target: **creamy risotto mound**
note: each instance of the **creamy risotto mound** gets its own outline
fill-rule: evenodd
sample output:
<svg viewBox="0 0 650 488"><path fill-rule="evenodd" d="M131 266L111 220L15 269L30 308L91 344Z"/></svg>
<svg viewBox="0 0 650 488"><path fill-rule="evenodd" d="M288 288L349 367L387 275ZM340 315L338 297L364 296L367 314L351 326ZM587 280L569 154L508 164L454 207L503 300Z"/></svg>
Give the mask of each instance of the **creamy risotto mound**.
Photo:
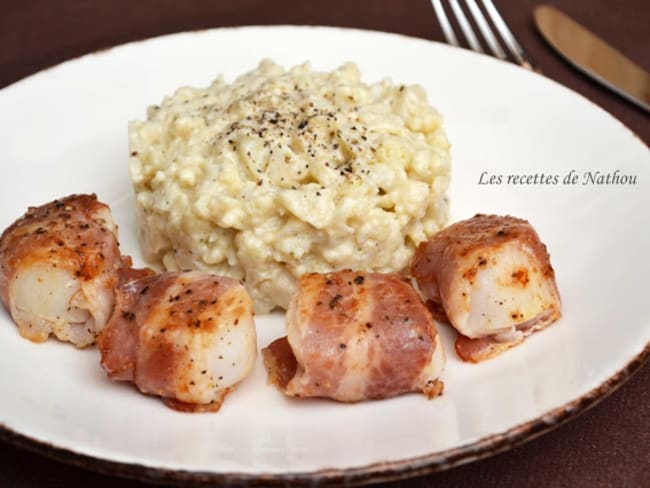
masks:
<svg viewBox="0 0 650 488"><path fill-rule="evenodd" d="M307 272L326 272L343 268L382 272L405 270L416 246L441 228L446 223L450 165L449 146L439 113L427 103L426 92L419 86L394 85L389 79L372 84L363 83L356 65L348 63L331 72L316 72L307 63L287 70L267 60L229 84L219 77L207 88L182 87L158 106L149 107L146 120L130 123L130 171L136 194L139 237L146 258L169 269L202 269L244 280L259 313L278 307L286 308L299 276Z"/></svg>

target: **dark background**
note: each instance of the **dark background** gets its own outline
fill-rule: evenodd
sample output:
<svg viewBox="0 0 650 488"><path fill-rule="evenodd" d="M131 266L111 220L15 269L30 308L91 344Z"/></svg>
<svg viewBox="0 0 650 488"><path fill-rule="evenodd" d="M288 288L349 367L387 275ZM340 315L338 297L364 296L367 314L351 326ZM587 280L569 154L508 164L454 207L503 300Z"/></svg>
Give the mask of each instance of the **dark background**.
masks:
<svg viewBox="0 0 650 488"><path fill-rule="evenodd" d="M49 66L94 51L130 41L174 32L225 26L261 24L303 24L339 26L388 31L439 41L444 40L428 0L381 1L361 0L300 1L296 0L134 0L0 0L0 88ZM650 486L650 368L646 365L627 383L602 403L560 428L511 451L445 472L385 485L389 487L412 488L465 486L639 487ZM494 0L497 6L516 35L545 75L580 93L605 109L634 131L647 145L650 141L650 116L572 69L547 47L533 29L532 11L539 2L527 0L512 1ZM549 1L556 5L646 69L650 69L650 3L644 0L614 2L603 0ZM144 485L139 482L105 476L56 462L5 443L0 443L0 486L63 487L80 485L130 488Z"/></svg>

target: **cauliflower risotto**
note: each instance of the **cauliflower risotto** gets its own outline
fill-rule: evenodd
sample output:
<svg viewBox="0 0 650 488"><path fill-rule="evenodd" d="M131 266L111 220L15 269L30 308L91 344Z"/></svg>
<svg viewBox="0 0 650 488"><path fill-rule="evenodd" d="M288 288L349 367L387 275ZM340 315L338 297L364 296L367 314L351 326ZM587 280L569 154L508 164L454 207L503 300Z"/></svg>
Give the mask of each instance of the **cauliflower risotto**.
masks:
<svg viewBox="0 0 650 488"><path fill-rule="evenodd" d="M200 269L244 280L259 314L288 304L300 275L309 272L328 272L344 268L378 272L405 271L417 246L445 225L448 208L446 195L450 171L449 146L439 113L429 105L422 87L397 85L387 79L373 84L362 83L358 67L350 62L330 72L314 72L308 63L287 70L267 60L229 84L219 77L207 88L182 87L158 106L149 106L146 120L130 123L130 171L136 193L139 236L145 257L169 270Z"/></svg>

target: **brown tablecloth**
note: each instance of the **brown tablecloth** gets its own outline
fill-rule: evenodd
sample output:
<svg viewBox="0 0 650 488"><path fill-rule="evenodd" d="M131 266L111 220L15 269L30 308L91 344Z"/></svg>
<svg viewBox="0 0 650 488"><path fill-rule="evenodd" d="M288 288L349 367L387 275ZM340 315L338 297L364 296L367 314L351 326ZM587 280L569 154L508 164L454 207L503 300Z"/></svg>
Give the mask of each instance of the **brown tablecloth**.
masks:
<svg viewBox="0 0 650 488"><path fill-rule="evenodd" d="M289 0L144 0L4 0L0 7L0 88L41 69L85 53L130 41L173 32L226 26L258 24L305 24L342 26L395 32L433 40L444 40L428 0L332 0L325 2ZM616 486L635 487L650 486L650 367L646 365L631 380L598 406L556 430L509 452L445 472L386 485L403 487L500 486L581 487ZM547 47L533 29L532 11L537 2L530 0L509 1L495 0L497 5L515 33L546 75L593 100L637 133L647 145L650 141L650 116L570 68ZM610 2L603 0L549 1L600 35L645 68L650 68L650 4L645 0ZM97 474L53 461L5 443L0 443L0 486L54 487L83 486L108 486L135 487L143 484ZM616 324L612 324L612 333L616 333Z"/></svg>

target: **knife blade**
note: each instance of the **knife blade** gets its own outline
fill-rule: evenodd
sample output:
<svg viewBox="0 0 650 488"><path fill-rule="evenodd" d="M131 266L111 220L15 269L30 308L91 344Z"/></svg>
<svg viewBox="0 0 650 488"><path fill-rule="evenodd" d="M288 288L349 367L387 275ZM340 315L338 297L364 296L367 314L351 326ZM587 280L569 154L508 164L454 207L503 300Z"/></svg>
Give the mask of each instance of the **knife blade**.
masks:
<svg viewBox="0 0 650 488"><path fill-rule="evenodd" d="M650 74L603 40L553 6L541 5L534 10L534 18L536 26L541 35L559 54L575 67L646 111L650 113Z"/></svg>

